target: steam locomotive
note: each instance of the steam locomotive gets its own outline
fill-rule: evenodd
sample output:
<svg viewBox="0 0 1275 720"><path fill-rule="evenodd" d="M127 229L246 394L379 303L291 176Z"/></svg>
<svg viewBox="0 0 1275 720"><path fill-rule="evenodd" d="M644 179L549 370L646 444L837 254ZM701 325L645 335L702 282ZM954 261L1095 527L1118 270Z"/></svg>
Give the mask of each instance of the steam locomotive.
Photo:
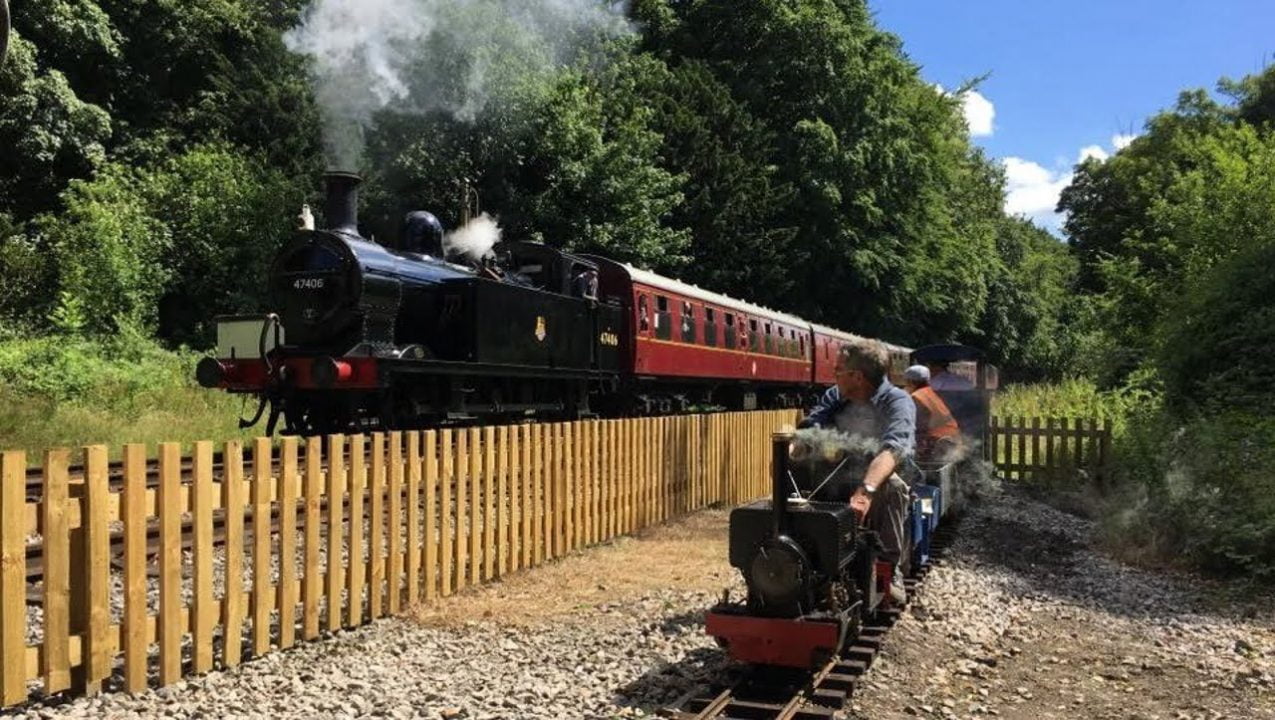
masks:
<svg viewBox="0 0 1275 720"><path fill-rule="evenodd" d="M969 467L966 460L906 468L902 473L911 483L911 500L907 516L905 553L898 566L877 560L881 547L877 534L861 526L847 501L875 452L869 448L842 450L820 463L817 450L804 449L800 433L778 432L772 438L772 497L739 507L730 513L729 563L742 574L747 590L746 597L736 602L727 597L706 614L705 630L738 661L751 664L813 669L842 652L863 626L894 605L889 592L896 571L914 577L930 562L932 542L941 522L959 511L964 492L959 480ZM976 349L960 346L934 346L914 352L913 362L962 362L974 365L977 379L968 389L939 391L959 419L964 433L976 442L986 422L989 396L988 377L994 377Z"/></svg>
<svg viewBox="0 0 1275 720"><path fill-rule="evenodd" d="M359 233L358 176L346 173L327 174L326 229L303 229L278 255L270 271L271 314L218 318L218 351L198 364L197 378L202 386L257 397L258 410L243 426L255 425L269 411L268 433L282 420L288 433L309 434L379 428L404 429L451 421L515 421L529 416L550 419L666 413L689 410L778 408L806 406L819 386L833 384L837 349L855 336L601 257L572 254L532 242L501 242L481 258L458 258L445 252L441 227L406 223L396 242L376 243ZM908 364L909 349L887 344L896 378Z"/></svg>

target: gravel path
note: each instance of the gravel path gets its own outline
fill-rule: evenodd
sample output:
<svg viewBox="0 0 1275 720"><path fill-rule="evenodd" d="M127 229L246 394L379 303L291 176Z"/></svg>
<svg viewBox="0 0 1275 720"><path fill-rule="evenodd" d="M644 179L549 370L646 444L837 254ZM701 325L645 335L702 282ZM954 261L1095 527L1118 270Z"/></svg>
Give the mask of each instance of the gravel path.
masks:
<svg viewBox="0 0 1275 720"><path fill-rule="evenodd" d="M408 618L386 621L247 664L134 697L120 693L20 711L31 717L161 717L606 718L647 716L700 681L727 672L728 665L701 627L702 611L738 580L725 561L727 513L715 510L471 591ZM1009 492L970 510L943 565L930 574L921 597L894 629L847 716L855 718L955 717L1060 718L1275 718L1275 620L1268 598L1239 603L1220 599L1234 589L1193 578L1135 570L1112 561L1090 548L1088 523Z"/></svg>
<svg viewBox="0 0 1275 720"><path fill-rule="evenodd" d="M955 717L1163 719L1196 718L1275 718L1275 614L1269 594L1248 594L1243 600L1226 600L1241 589L1190 576L1155 573L1123 566L1091 548L1092 525L1012 492L974 507L965 519L944 564L928 577L922 595L896 627L853 705L855 718Z"/></svg>

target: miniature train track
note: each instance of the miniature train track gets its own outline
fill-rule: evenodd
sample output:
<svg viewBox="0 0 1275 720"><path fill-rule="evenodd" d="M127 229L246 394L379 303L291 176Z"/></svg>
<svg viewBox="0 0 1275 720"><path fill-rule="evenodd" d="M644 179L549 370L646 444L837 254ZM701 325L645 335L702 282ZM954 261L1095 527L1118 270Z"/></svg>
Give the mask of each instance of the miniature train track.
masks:
<svg viewBox="0 0 1275 720"><path fill-rule="evenodd" d="M905 607L878 612L873 623L861 628L858 635L841 654L813 672L761 667L749 667L723 686L703 686L696 688L662 711L660 715L675 720L825 720L839 716L845 709L856 687L870 668L891 628L899 620ZM931 548L931 561L905 582L909 602L917 595L929 570L939 565L954 534L952 525L937 529Z"/></svg>

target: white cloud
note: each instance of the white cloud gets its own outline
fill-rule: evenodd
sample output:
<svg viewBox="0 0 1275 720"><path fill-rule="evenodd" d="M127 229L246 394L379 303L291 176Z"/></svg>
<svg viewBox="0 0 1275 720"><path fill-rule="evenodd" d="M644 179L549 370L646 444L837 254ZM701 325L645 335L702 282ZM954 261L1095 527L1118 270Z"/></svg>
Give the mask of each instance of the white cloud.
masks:
<svg viewBox="0 0 1275 720"><path fill-rule="evenodd" d="M1094 158L1100 161L1104 161L1110 157L1109 153L1102 147L1098 145L1092 145L1082 148L1079 154L1078 163L1082 163L1089 158Z"/></svg>
<svg viewBox="0 0 1275 720"><path fill-rule="evenodd" d="M1073 174L1070 170L1062 171L1052 171L1034 162L1016 157L1007 157L1002 160L1006 173L1007 187L1005 210L1008 214L1025 216L1045 228L1056 231L1060 228L1063 216L1055 211L1061 191L1070 184Z"/></svg>
<svg viewBox="0 0 1275 720"><path fill-rule="evenodd" d="M972 137L985 137L993 135L994 131L995 108L992 102L975 90L968 90L961 96L963 112Z"/></svg>
<svg viewBox="0 0 1275 720"><path fill-rule="evenodd" d="M1135 134L1114 134L1111 139L1111 144L1117 151L1122 150L1135 140L1139 136Z"/></svg>

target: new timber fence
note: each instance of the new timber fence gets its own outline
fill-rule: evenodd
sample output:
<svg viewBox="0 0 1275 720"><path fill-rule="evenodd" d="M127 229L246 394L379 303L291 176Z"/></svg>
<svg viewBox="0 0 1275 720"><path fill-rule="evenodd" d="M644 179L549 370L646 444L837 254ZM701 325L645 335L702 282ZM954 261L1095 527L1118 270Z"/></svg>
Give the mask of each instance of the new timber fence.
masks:
<svg viewBox="0 0 1275 720"><path fill-rule="evenodd" d="M188 458L177 443L159 446L157 469L141 445L124 447L122 469L114 470L102 445L84 448L82 470L71 471L71 451L49 451L37 482L29 482L25 453L0 453L0 706L24 703L33 693L96 692L110 686L136 691L212 670L380 618L715 503L736 504L768 492L770 433L799 419L794 411L761 412L476 428L254 442L247 454L240 442L226 443L215 463L213 443L197 442Z"/></svg>
<svg viewBox="0 0 1275 720"><path fill-rule="evenodd" d="M1104 482L1110 456L1112 437L1112 422L1078 418L992 417L989 430L990 458L1005 479L1033 483L1067 482L1073 484L1079 472L1083 472L1099 486Z"/></svg>

